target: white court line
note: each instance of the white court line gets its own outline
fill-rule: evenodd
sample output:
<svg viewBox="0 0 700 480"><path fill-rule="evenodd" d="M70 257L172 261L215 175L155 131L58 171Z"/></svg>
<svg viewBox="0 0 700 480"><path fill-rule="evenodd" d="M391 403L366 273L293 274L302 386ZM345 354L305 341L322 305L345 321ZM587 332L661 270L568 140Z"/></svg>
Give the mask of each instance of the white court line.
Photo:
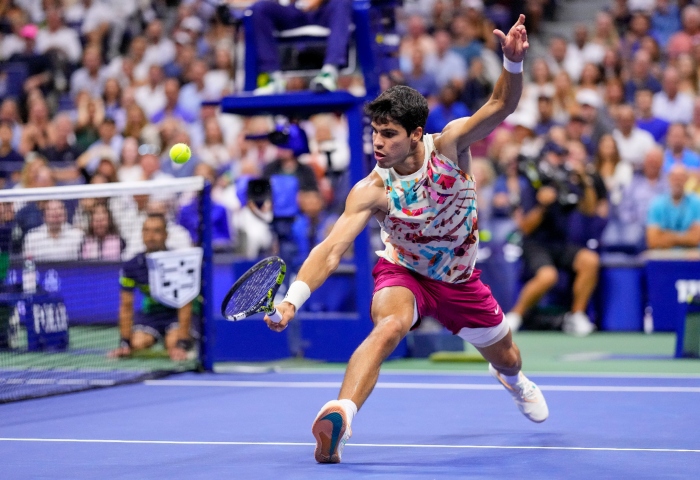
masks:
<svg viewBox="0 0 700 480"><path fill-rule="evenodd" d="M429 444L347 444L345 447L396 448L433 449L493 449L516 450L548 450L571 451L598 451L631 452L646 452L650 453L661 452L684 453L700 453L699 449L637 448L595 447L526 446L476 445L451 445ZM134 444L194 445L231 446L301 446L306 447L315 446L315 443L279 442L247 442L225 441L176 441L154 440L129 440L95 439L42 438L0 438L0 441L13 442L38 442L71 443Z"/></svg>
<svg viewBox="0 0 700 480"><path fill-rule="evenodd" d="M146 380L145 384L151 386L217 387L224 388L242 387L263 388L337 388L341 386L341 382L293 382L247 381L164 380ZM664 393L700 393L700 387L632 386L598 386L538 385L544 391L585 392L627 392ZM378 382L375 388L394 389L440 390L500 390L504 387L499 385L475 384L456 384Z"/></svg>
<svg viewBox="0 0 700 480"><path fill-rule="evenodd" d="M630 378L675 379L700 379L700 374L686 373L656 373L590 372L545 372L527 370L528 377L555 377L568 378L572 377L583 378ZM391 375L420 376L467 376L490 377L490 373L483 371L457 370L436 370L404 369L400 370L384 369L380 375L387 376ZM315 368L272 366L266 366L261 373L253 365L252 373L314 374L319 375L345 373L347 367L329 368ZM244 371L246 366L241 371L237 365L232 367L224 366L214 366L214 372L223 374L248 373Z"/></svg>

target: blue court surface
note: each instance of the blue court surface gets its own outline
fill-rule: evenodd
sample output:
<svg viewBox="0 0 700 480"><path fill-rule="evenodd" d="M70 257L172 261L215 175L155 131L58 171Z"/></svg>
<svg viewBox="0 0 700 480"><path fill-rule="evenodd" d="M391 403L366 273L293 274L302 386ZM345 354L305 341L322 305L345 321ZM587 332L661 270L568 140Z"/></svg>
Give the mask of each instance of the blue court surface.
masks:
<svg viewBox="0 0 700 480"><path fill-rule="evenodd" d="M319 465L314 462L311 423L322 404L336 396L343 372L286 372L250 374L184 374L144 383L8 404L0 406L0 477L4 479L389 479L495 479L516 478L539 479L643 479L700 478L700 376L575 376L532 375L545 394L552 414L544 424L533 424L521 416L508 394L486 374L388 373L381 376L376 389L353 423L353 435L339 465Z"/></svg>

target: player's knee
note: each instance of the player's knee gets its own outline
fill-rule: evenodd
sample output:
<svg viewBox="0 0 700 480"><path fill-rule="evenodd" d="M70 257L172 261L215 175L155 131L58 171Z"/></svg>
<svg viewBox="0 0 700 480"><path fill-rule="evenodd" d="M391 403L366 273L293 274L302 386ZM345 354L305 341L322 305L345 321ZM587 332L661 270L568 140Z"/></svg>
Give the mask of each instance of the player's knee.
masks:
<svg viewBox="0 0 700 480"><path fill-rule="evenodd" d="M598 254L591 250L583 249L577 255L575 262L577 267L577 271L597 272L599 268L600 264L600 258Z"/></svg>
<svg viewBox="0 0 700 480"><path fill-rule="evenodd" d="M553 266L544 266L539 269L536 274L535 278L542 283L549 289L557 284L559 275L557 269Z"/></svg>
<svg viewBox="0 0 700 480"><path fill-rule="evenodd" d="M380 338L379 340L388 345L397 345L405 335L408 329L405 325L410 325L410 321L407 319L403 319L395 315L391 315L377 322L373 333Z"/></svg>

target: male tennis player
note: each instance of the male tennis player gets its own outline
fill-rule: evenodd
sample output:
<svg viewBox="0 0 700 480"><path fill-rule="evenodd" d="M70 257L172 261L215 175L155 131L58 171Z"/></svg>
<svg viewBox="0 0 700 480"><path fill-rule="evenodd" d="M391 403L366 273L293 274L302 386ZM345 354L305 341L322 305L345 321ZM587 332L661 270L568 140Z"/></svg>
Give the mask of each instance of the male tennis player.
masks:
<svg viewBox="0 0 700 480"><path fill-rule="evenodd" d="M374 328L350 359L338 398L325 404L314 421L312 431L316 439L315 459L322 463L340 463L343 446L350 436L352 419L375 386L382 363L412 327L416 327L422 316L432 316L452 332L473 344L490 364L489 370L513 397L520 411L530 420L542 423L548 416L548 409L541 391L521 373L521 358L501 309L488 288L479 280L480 272L474 268L477 254L478 237L475 184L470 174L470 144L485 137L515 109L521 96L523 59L529 46L523 14L507 35L496 29L504 54L504 68L489 101L471 117L454 120L439 134L423 134L428 112L427 102L417 91L403 86L391 87L368 105L366 111L372 120L374 153L377 165L370 175L355 185L348 197L345 211L326 240L313 249L278 309L283 319L276 323L266 316L265 321L272 330L282 331L313 290L317 289L336 268L342 255L373 216L380 222L385 249L373 271L375 284L371 312Z"/></svg>
<svg viewBox="0 0 700 480"><path fill-rule="evenodd" d="M138 254L124 263L120 275L121 292L120 297L119 325L121 337L119 347L109 352L109 356L114 358L130 356L134 351L150 348L159 340L163 341L171 359L176 362L188 359L188 351L193 346L191 327L193 311L193 301L178 309L163 305L150 296L149 275L146 254L166 250L167 230L167 221L164 215L157 213L149 213L143 223L142 236L146 251ZM134 291L137 287L145 295L141 308L134 313Z"/></svg>

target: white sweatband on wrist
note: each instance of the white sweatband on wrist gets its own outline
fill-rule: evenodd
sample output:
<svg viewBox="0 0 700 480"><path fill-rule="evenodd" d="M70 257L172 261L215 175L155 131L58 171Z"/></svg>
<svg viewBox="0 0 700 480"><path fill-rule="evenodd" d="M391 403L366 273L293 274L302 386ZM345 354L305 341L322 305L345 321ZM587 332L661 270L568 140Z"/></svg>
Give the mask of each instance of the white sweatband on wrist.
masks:
<svg viewBox="0 0 700 480"><path fill-rule="evenodd" d="M310 288L305 282L297 280L292 283L289 288L283 300L295 306L295 309L298 311L301 307L308 299L311 293Z"/></svg>
<svg viewBox="0 0 700 480"><path fill-rule="evenodd" d="M504 62L503 60L505 70L509 72L510 73L515 74L522 73L523 71L523 61L517 62L510 61L509 59L504 56Z"/></svg>

